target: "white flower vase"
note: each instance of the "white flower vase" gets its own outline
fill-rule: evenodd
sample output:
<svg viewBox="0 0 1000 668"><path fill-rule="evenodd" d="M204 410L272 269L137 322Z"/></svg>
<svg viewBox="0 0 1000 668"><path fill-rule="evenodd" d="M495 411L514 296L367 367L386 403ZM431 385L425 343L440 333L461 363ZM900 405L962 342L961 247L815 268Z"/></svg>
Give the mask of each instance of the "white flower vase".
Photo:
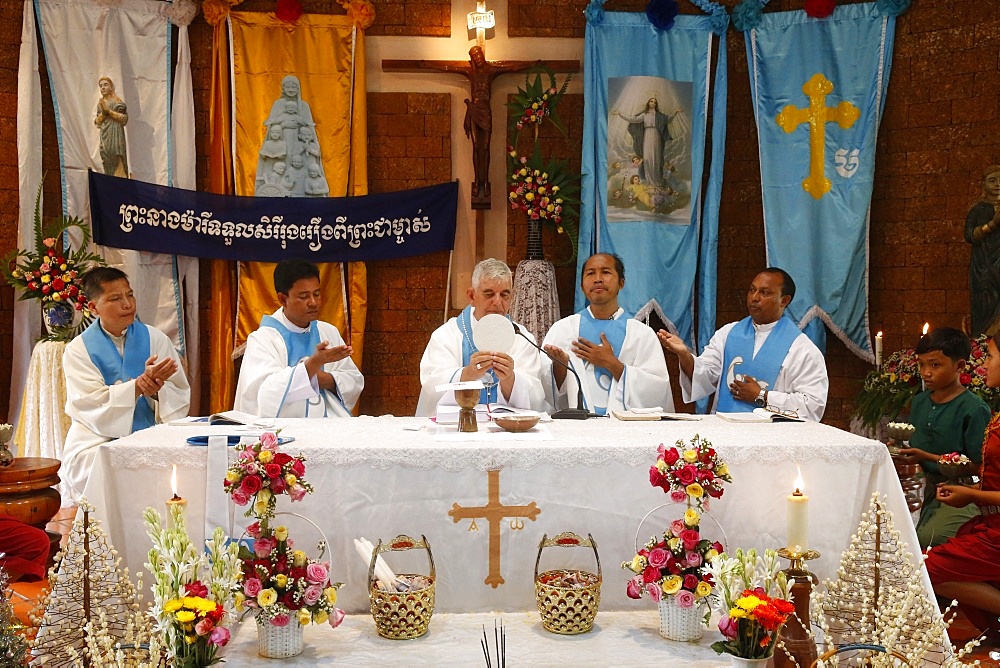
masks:
<svg viewBox="0 0 1000 668"><path fill-rule="evenodd" d="M771 660L772 657L756 658L746 658L730 655L731 666L734 668L766 668Z"/></svg>
<svg viewBox="0 0 1000 668"><path fill-rule="evenodd" d="M669 640L691 642L699 641L702 637L704 632L703 622L704 616L704 606L698 603L687 608L676 605L674 596L666 596L658 602L659 616L659 631L661 636Z"/></svg>
<svg viewBox="0 0 1000 668"><path fill-rule="evenodd" d="M261 617L257 617L258 647L258 654L263 657L270 658L288 658L299 655L303 649L303 628L294 616L285 627L275 626Z"/></svg>

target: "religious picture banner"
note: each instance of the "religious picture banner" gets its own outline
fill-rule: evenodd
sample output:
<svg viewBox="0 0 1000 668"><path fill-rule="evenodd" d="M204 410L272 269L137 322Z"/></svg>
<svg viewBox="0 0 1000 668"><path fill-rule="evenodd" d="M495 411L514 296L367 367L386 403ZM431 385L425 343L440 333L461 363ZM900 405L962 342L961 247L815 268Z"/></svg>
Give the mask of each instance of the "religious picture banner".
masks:
<svg viewBox="0 0 1000 668"><path fill-rule="evenodd" d="M878 13L875 3L838 6L830 17L816 21L800 11L763 14L759 25L747 33L747 45L753 102L759 137L767 263L785 269L796 282L797 292L788 309L789 315L822 349L825 343L824 323L859 357L874 362L869 333L867 296L869 211L875 166L876 138L889 79L895 19Z"/></svg>
<svg viewBox="0 0 1000 668"><path fill-rule="evenodd" d="M588 256L598 251L619 254L626 268L626 283L618 299L628 313L655 311L664 313L670 326L690 345L706 344L715 326L715 277L719 198L725 130L726 82L725 38L712 32L720 27L718 16L679 15L669 30L656 30L643 13L604 12L597 0L588 7L585 47L585 111L582 168L583 175L578 271ZM586 306L584 295L577 289L576 310ZM713 58L719 58L713 83L711 71ZM708 137L708 115L713 117L712 137ZM700 326L696 336L696 302Z"/></svg>
<svg viewBox="0 0 1000 668"><path fill-rule="evenodd" d="M352 197L281 198L228 196L166 187L90 172L90 194L95 240L105 246L219 259L268 262L278 257L293 257L315 262L345 262L394 259L453 249L458 193L457 182L368 196Z"/></svg>

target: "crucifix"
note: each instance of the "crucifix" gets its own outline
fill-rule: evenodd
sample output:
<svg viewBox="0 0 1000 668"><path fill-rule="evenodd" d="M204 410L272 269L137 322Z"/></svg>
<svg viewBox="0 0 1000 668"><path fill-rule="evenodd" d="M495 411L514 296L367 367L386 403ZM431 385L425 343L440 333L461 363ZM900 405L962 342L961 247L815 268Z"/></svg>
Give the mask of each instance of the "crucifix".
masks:
<svg viewBox="0 0 1000 668"><path fill-rule="evenodd" d="M499 480L500 470L488 470L488 501L486 505L475 507L462 507L456 502L448 513L453 519L454 523L458 523L461 519L472 519L469 531L478 530L474 520L480 518L486 519L489 524L489 572L484 582L495 589L505 581L500 572L500 532L503 519L525 517L533 521L541 511L533 500L529 505L513 506L506 506L501 503L500 498ZM525 524L520 520L511 520L511 530L521 530Z"/></svg>
<svg viewBox="0 0 1000 668"><path fill-rule="evenodd" d="M402 60L386 59L381 62L383 71L417 72L431 70L460 74L468 78L470 83L470 98L465 99L466 113L463 126L467 137L472 140L474 177L472 184L471 208L478 210L491 209L491 188L489 180L490 144L493 127L491 101L492 86L495 79L504 74L524 71L536 66L545 65L555 72L579 72L579 61L490 61L486 59L484 42L492 13L485 10L485 0L480 0L477 5L477 11L469 15L470 31L475 28L477 44L469 50L469 61L429 60ZM482 222L477 214L477 223Z"/></svg>

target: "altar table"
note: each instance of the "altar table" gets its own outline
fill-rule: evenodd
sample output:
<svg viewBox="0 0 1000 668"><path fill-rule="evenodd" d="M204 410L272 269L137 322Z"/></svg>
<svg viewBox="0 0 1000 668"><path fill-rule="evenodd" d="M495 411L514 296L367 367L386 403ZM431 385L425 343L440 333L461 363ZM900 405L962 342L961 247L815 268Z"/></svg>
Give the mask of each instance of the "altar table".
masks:
<svg viewBox="0 0 1000 668"><path fill-rule="evenodd" d="M657 445L699 435L708 439L727 463L734 479L721 499L712 501L710 514L722 528L705 518L702 533L731 547L780 547L785 541L786 503L799 465L810 501L809 545L823 555L808 565L822 579L834 577L841 555L875 491L882 495L916 564L920 560L914 528L888 453L882 443L817 423L733 424L714 416L691 422L622 422L609 418L545 423L532 441L516 440L512 434L473 433L465 440L440 440L428 419L384 417L326 420L278 420L282 436L296 437L283 450L306 455L306 478L317 490L297 504L280 495L277 510L298 512L316 522L331 542L332 578L345 582L339 602L349 613L367 612L367 568L355 551L352 539L363 535L373 542L403 534L428 537L437 570L437 612L525 611L534 609L533 573L540 537L570 530L596 539L603 569L602 611L644 609L650 601L632 601L624 595L629 574L618 566L632 557L637 529L646 512L670 500L660 489L649 486L648 469L655 462ZM207 485L219 490L222 479L206 481L207 448L186 445L187 436L233 431L224 427L183 427L162 425L101 446L85 493L130 571L141 570L150 546L140 517L145 506L164 509L172 463L178 466L179 493L186 498L189 530L196 543L203 538ZM469 509L487 504L489 472L499 470L498 500L506 506L538 506L537 518L511 517L492 527L499 542L498 587L489 585L490 522L482 518L454 520L449 514L455 505ZM540 569L568 567L596 569L591 550L547 548ZM684 506L672 504L655 512L638 531L640 544L682 515ZM399 572L427 573L426 553L414 551L387 555L390 566ZM316 530L284 517L294 537L312 553ZM932 591L924 570L924 589ZM449 430L448 438L465 439Z"/></svg>

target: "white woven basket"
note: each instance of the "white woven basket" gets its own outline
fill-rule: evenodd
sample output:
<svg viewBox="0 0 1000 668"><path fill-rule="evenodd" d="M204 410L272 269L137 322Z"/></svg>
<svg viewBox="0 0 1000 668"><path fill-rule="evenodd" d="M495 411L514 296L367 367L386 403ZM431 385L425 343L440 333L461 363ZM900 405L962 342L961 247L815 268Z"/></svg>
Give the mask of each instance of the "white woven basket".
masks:
<svg viewBox="0 0 1000 668"><path fill-rule="evenodd" d="M301 653L303 649L303 628L299 623L296 618L292 617L287 625L283 627L275 626L265 619L257 618L258 644L258 655L268 658L287 658L295 656Z"/></svg>
<svg viewBox="0 0 1000 668"><path fill-rule="evenodd" d="M702 638L704 630L702 623L704 616L704 606L698 603L688 608L679 607L675 603L675 596L665 596L658 602L659 616L659 631L661 636L669 640L696 642Z"/></svg>

